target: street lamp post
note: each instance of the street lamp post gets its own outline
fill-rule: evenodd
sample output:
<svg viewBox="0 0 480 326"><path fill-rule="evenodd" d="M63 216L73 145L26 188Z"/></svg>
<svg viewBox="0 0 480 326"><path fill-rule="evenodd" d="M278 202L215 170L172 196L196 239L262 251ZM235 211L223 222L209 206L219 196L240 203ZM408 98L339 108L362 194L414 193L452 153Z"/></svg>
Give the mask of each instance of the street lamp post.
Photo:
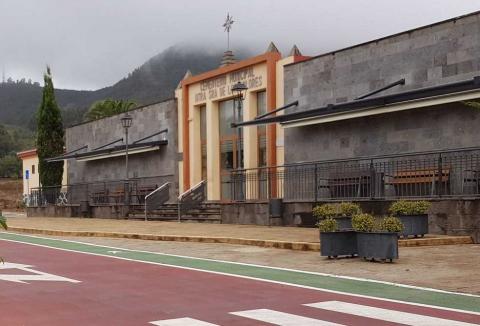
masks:
<svg viewBox="0 0 480 326"><path fill-rule="evenodd" d="M128 146L129 142L128 137L128 129L131 127L132 123L132 117L126 112L124 116L121 118L121 122L123 129L124 127L125 135L125 145L126 143L125 150L125 190L124 188L125 196L125 204L128 205L129 203L129 176L128 155Z"/></svg>
<svg viewBox="0 0 480 326"><path fill-rule="evenodd" d="M248 87L243 83L239 81L231 87L231 91L235 96L234 103L236 99L237 105L237 116L235 117L236 123L241 123L241 112L244 98L245 98ZM238 137L237 156L237 169L240 169L242 167L241 160L241 141L242 137L241 128L237 128Z"/></svg>
<svg viewBox="0 0 480 326"><path fill-rule="evenodd" d="M239 81L231 87L231 92L235 95L234 99L234 103L237 102L237 115L235 118L235 111L234 114L234 118L236 123L241 123L241 112L244 98L246 97L246 93L248 88L245 84ZM242 139L242 132L241 128L237 127L238 138L237 143L238 141L237 148L237 165L236 167L238 171L242 168L242 151L241 147ZM240 177L241 176L240 171L237 173L239 184L238 182L239 188L239 200L244 198L242 181ZM234 112L235 110L235 103L234 105Z"/></svg>

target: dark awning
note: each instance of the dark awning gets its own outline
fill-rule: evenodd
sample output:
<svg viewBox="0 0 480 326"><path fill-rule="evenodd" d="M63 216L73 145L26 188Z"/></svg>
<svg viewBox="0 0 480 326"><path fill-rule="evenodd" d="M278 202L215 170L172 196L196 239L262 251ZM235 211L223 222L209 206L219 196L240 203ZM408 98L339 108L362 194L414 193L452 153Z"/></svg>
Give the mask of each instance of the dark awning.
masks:
<svg viewBox="0 0 480 326"><path fill-rule="evenodd" d="M95 148L89 152L77 153L80 151L89 147L86 145L73 151L68 152L61 156L47 159L48 162L55 162L70 159L75 159L79 161L86 161L102 159L126 155L126 144L110 147L124 139L122 138L116 140ZM129 155L152 151L160 149L160 146L167 145L169 140L164 139L155 141L145 142L145 140L152 138L155 136L168 132L168 128L160 131L143 138L139 139L128 145L128 151Z"/></svg>
<svg viewBox="0 0 480 326"><path fill-rule="evenodd" d="M86 161L102 159L126 155L126 145L119 145L111 148L107 148L78 154L74 154L74 158L78 161ZM129 155L132 155L141 153L160 149L160 146L167 145L169 140L160 140L158 141L129 144L128 149Z"/></svg>
<svg viewBox="0 0 480 326"><path fill-rule="evenodd" d="M379 108L409 102L449 95L460 94L480 90L480 75L469 80L413 90L369 99L361 99L343 103L335 104L330 104L319 108L290 113L281 115L237 123L233 123L231 127L238 127L275 123L288 124L303 120L307 120L329 115L339 114L353 112L363 110L370 108Z"/></svg>

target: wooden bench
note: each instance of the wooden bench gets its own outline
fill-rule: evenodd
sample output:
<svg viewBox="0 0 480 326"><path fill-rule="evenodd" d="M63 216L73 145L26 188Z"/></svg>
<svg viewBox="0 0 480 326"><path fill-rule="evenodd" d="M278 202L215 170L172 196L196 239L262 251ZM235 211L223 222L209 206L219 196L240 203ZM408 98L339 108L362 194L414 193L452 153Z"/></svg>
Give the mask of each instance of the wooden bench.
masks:
<svg viewBox="0 0 480 326"><path fill-rule="evenodd" d="M332 198L344 198L367 197L371 196L370 195L371 173L368 169L363 171L349 172L331 174L327 180L327 184Z"/></svg>
<svg viewBox="0 0 480 326"><path fill-rule="evenodd" d="M436 189L442 187L442 191L445 195L449 193L450 172L450 168L444 168L440 171L436 168L426 168L422 169L403 170L398 171L392 176L390 181L387 184L395 186L396 195L408 196L435 195ZM430 193L427 193L429 189Z"/></svg>

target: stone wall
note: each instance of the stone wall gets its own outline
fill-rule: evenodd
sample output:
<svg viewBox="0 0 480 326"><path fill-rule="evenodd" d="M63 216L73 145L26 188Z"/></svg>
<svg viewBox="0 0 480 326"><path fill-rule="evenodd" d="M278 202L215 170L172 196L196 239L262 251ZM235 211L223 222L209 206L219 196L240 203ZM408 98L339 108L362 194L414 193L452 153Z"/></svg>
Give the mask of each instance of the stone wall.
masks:
<svg viewBox="0 0 480 326"><path fill-rule="evenodd" d="M285 66L285 104L299 99L299 107L288 110L303 110L353 100L359 96L389 84L402 78L406 78L406 84L381 93L382 95L469 79L480 74L480 13L410 31L316 57L310 60Z"/></svg>
<svg viewBox="0 0 480 326"><path fill-rule="evenodd" d="M448 235L468 235L472 237L476 243L480 243L480 200L476 199L469 200L465 199L447 199L445 200L431 200L432 205L429 211L429 233L433 234ZM284 203L284 208L283 225L296 225L298 222L295 217L296 214L304 212L310 213L314 206L323 203ZM361 207L363 211L378 216L384 216L388 214L388 209L393 201L386 200L361 201L357 202Z"/></svg>
<svg viewBox="0 0 480 326"><path fill-rule="evenodd" d="M152 182L157 184L167 180L176 183L172 190L172 196L178 192L177 161L177 122L176 103L173 99L149 105L130 111L133 121L129 133L129 143L168 128L166 136L168 144L155 151L129 155L129 164L130 178L159 177L152 178ZM118 139L124 137L124 131L121 125L120 119L122 114L71 127L66 130L66 140L67 152L87 145L90 150ZM73 184L85 182L95 182L113 180L123 180L125 176L125 156L121 156L105 159L81 162L72 159L68 161L68 183ZM165 134L154 137L145 141L162 140Z"/></svg>
<svg viewBox="0 0 480 326"><path fill-rule="evenodd" d="M405 84L380 93L376 96L398 93L404 91L469 79L480 74L480 13L407 32L316 57L310 60L290 65L285 67L285 103L299 100L299 106L288 111L299 111L352 100L359 96L403 78L407 79ZM315 125L285 129L285 163L293 163L303 161L334 159L386 154L390 154L480 145L480 138L476 130L480 113L459 103L431 108L425 108Z"/></svg>
<svg viewBox="0 0 480 326"><path fill-rule="evenodd" d="M285 133L286 151L286 162L290 163L306 161L317 161L403 153L407 153L480 146L480 134L477 130L480 122L480 110L474 109L457 102L450 104L366 117L287 129Z"/></svg>

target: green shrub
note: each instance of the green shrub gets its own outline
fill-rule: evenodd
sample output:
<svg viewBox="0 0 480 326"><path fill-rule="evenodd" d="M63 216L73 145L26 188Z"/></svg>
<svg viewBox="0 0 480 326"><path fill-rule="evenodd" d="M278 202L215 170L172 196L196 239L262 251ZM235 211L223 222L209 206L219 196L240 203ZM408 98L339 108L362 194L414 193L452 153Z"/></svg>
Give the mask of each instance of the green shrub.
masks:
<svg viewBox="0 0 480 326"><path fill-rule="evenodd" d="M352 217L352 226L355 231L362 232L370 232L375 230L375 220L373 216L369 214L365 213L361 213L363 214L359 214Z"/></svg>
<svg viewBox="0 0 480 326"><path fill-rule="evenodd" d="M314 207L312 212L314 216L321 219L332 218L338 215L338 209L337 205L333 204L325 204Z"/></svg>
<svg viewBox="0 0 480 326"><path fill-rule="evenodd" d="M327 218L322 220L318 223L318 225L320 232L333 232L337 231L338 227L337 222L335 219L331 218Z"/></svg>
<svg viewBox="0 0 480 326"><path fill-rule="evenodd" d="M379 231L393 232L398 233L402 231L404 227L403 223L396 217L390 216L383 219L382 219L379 225Z"/></svg>
<svg viewBox="0 0 480 326"><path fill-rule="evenodd" d="M426 201L415 201L412 210L412 215L415 215L426 214L430 207L431 207L431 203Z"/></svg>
<svg viewBox="0 0 480 326"><path fill-rule="evenodd" d="M362 213L359 205L351 202L342 202L340 205L340 214L345 217L351 217L358 214Z"/></svg>
<svg viewBox="0 0 480 326"><path fill-rule="evenodd" d="M7 226L6 219L2 216L0 214L0 228L2 228L6 230L7 230Z"/></svg>
<svg viewBox="0 0 480 326"><path fill-rule="evenodd" d="M407 201L401 200L393 203L392 204L389 209L389 212L394 215L417 215L426 214L431 205L428 201Z"/></svg>

